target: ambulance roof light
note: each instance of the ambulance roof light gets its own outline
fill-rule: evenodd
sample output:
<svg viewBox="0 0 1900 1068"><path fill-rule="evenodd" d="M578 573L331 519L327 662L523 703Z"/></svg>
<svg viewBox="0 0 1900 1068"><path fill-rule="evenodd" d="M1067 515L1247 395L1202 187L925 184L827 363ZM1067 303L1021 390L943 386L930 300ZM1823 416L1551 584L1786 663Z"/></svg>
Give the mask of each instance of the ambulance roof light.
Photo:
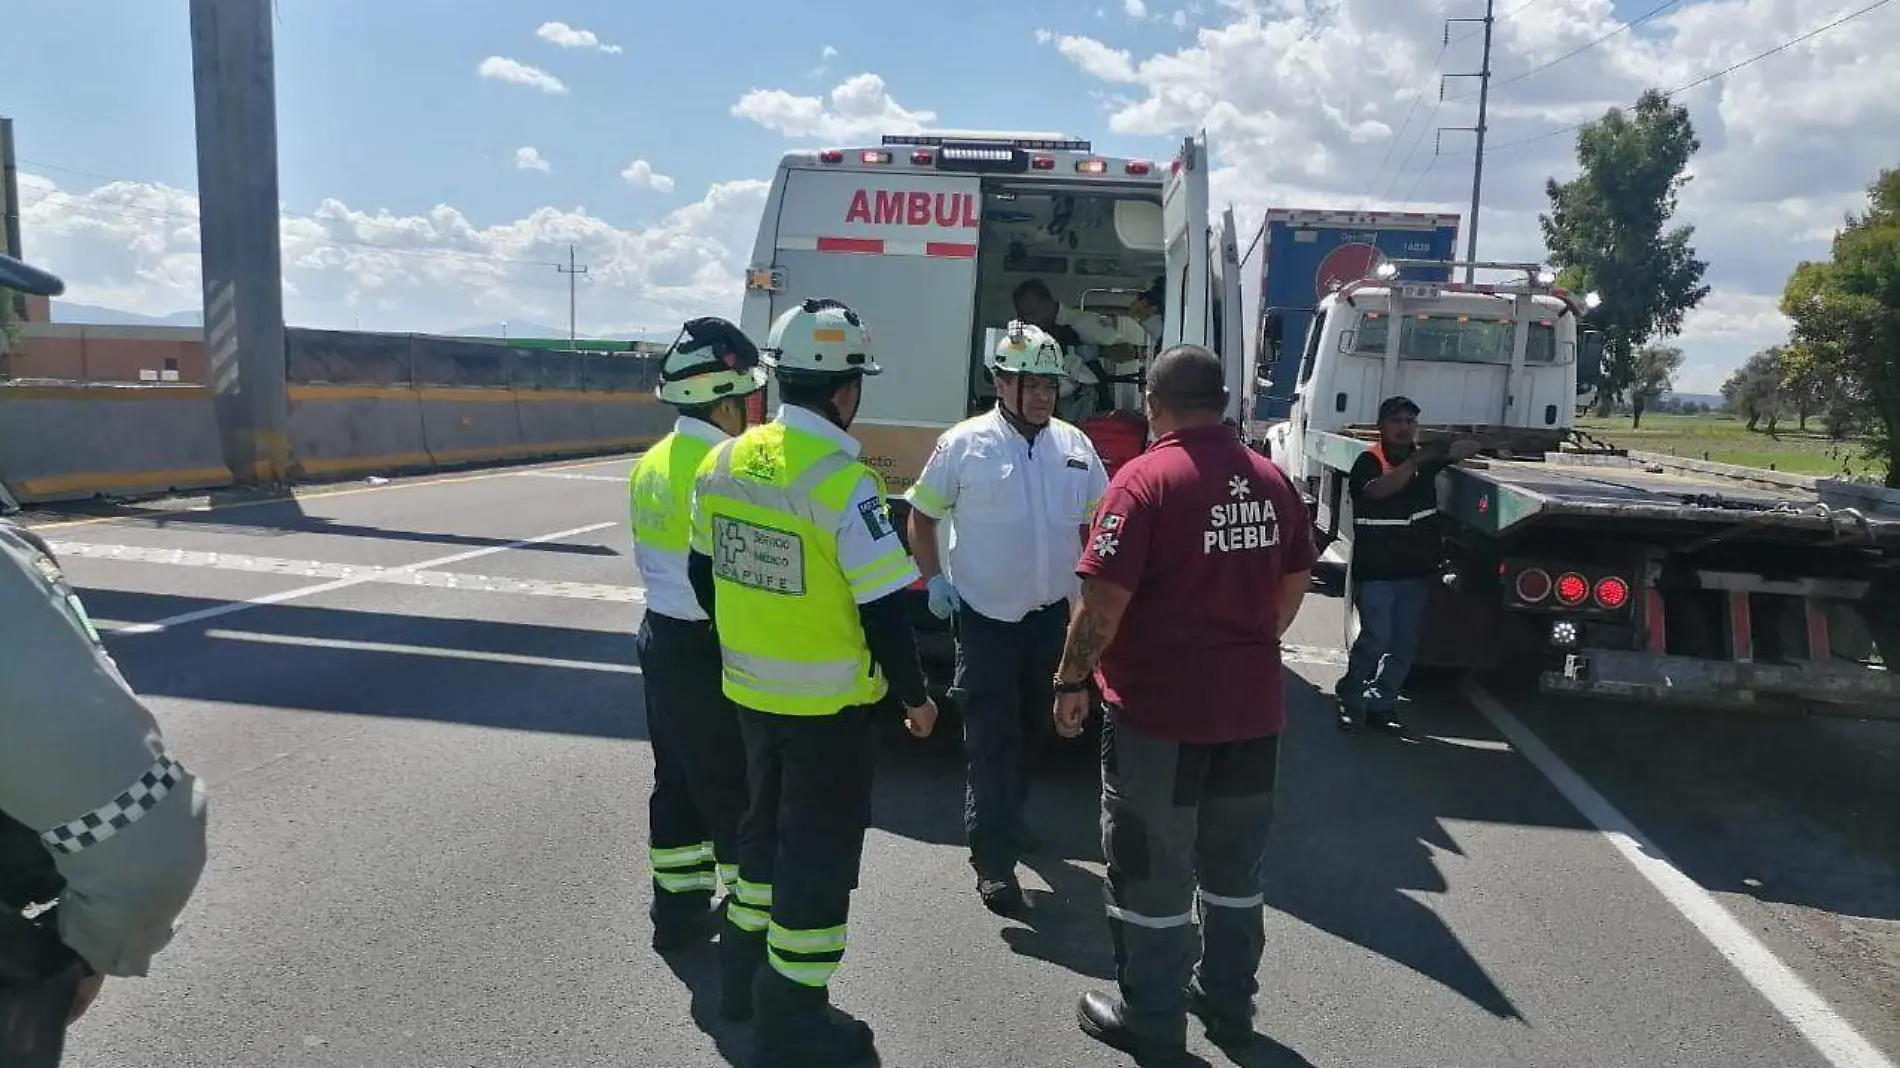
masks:
<svg viewBox="0 0 1900 1068"><path fill-rule="evenodd" d="M1046 151L1069 151L1087 153L1093 151L1090 141L1055 137L1022 137L1005 134L989 135L974 132L966 137L953 134L922 134L884 135L881 143L886 146L918 146L941 147L948 145L1011 148Z"/></svg>

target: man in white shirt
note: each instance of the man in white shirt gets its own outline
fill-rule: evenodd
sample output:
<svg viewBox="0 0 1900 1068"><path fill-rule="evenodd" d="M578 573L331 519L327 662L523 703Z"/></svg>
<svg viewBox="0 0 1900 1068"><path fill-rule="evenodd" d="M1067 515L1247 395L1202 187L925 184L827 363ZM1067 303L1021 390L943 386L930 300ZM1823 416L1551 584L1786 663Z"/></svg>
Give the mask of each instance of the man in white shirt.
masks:
<svg viewBox="0 0 1900 1068"><path fill-rule="evenodd" d="M957 643L955 693L963 708L967 777L965 821L979 893L987 907L1000 914L1012 913L1024 903L1014 869L1025 849L1022 815L1026 793L1025 758L1030 745L1041 740L1068 620L1068 603L1078 590L1075 568L1092 514L1108 483L1105 468L1085 434L1054 416L1064 365L1062 347L1042 329L1014 321L988 362L999 400L995 409L946 430L910 492L909 544L927 584L931 610L941 619L953 616ZM939 555L938 526L951 519L947 572Z"/></svg>
<svg viewBox="0 0 1900 1068"><path fill-rule="evenodd" d="M1074 420L1085 419L1111 400L1105 384L1130 358L1129 349L1138 354L1160 335L1159 281L1130 308L1133 320L1068 308L1057 301L1041 279L1029 279L1016 287L1011 296L1019 319L1048 333L1064 348L1067 380L1062 383L1062 411ZM1138 395L1128 395L1129 385L1114 389L1130 407L1138 407ZM1111 350L1119 350L1122 355L1111 359ZM1086 346L1095 350L1088 353L1080 351Z"/></svg>

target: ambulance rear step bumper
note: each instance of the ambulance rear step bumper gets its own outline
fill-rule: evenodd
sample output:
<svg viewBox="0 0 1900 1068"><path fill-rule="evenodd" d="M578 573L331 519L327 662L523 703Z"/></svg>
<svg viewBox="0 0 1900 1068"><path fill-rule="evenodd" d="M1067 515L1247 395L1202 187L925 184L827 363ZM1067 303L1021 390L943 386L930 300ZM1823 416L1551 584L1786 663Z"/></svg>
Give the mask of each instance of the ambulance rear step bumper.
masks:
<svg viewBox="0 0 1900 1068"><path fill-rule="evenodd" d="M1539 688L1544 693L1649 703L1749 711L1769 711L1866 718L1900 719L1900 674L1876 667L1838 663L1746 663L1622 650L1586 649L1566 655L1564 668L1542 673Z"/></svg>

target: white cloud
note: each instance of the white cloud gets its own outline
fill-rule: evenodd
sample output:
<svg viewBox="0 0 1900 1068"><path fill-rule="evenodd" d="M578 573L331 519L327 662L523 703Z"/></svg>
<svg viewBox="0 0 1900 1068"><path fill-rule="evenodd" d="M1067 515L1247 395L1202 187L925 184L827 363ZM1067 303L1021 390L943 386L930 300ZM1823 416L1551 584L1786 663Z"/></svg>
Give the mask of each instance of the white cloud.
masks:
<svg viewBox="0 0 1900 1068"><path fill-rule="evenodd" d="M551 164L540 153L538 149L530 146L518 148L515 153L515 164L518 169L527 170L538 170L546 173L551 171Z"/></svg>
<svg viewBox="0 0 1900 1068"><path fill-rule="evenodd" d="M481 77L530 87L552 94L565 94L568 90L559 79L544 71L509 58L491 55L479 64L478 71Z"/></svg>
<svg viewBox="0 0 1900 1068"><path fill-rule="evenodd" d="M669 213L650 226L626 229L579 209L542 207L521 218L480 226L446 203L412 215L362 211L328 198L311 213L284 217L281 228L286 314L292 325L393 330L443 330L500 319L565 323L568 287L553 265L565 262L570 243L590 270L580 281L580 329L593 335L666 330L686 318L707 313L736 316L743 289L742 266L752 246L769 183L746 180L713 184L700 200ZM22 173L23 237L34 259L66 277L69 300L158 316L202 305L195 195L158 185L120 181L85 191L63 191L43 177Z"/></svg>
<svg viewBox="0 0 1900 1068"><path fill-rule="evenodd" d="M673 193L676 183L672 177L657 173L647 160L635 158L619 175L631 185L663 194Z"/></svg>
<svg viewBox="0 0 1900 1068"><path fill-rule="evenodd" d="M826 45L822 48L821 59L827 61L835 58L839 55L839 51L834 46Z"/></svg>
<svg viewBox="0 0 1900 1068"><path fill-rule="evenodd" d="M1058 51L1085 73L1105 81L1124 83L1136 82L1137 78L1130 51L1114 49L1092 38L1076 36L1058 36L1054 42Z"/></svg>
<svg viewBox="0 0 1900 1068"><path fill-rule="evenodd" d="M1444 154L1434 159L1435 128L1475 124L1476 84L1453 78L1439 104L1438 76L1477 69L1479 44L1469 26L1453 25L1451 45L1441 49L1444 16L1461 12L1408 0L1224 0L1208 6L1192 45L1142 56L1055 28L1035 37L1105 84L1103 126L1124 138L1173 138L1206 128L1216 157L1213 190L1251 229L1269 206L1469 211L1472 142L1468 133L1444 133ZM1892 131L1900 128L1900 70L1889 43L1900 33L1900 7L1882 9L1683 94L1702 143L1676 221L1692 224L1713 293L1685 325L1683 342L1735 349L1777 341L1785 327L1772 306L1788 274L1802 258L1821 258L1844 213L1864 203L1864 188L1891 159ZM1543 181L1574 176L1575 132L1532 138L1631 104L1646 87L1675 88L1769 50L1850 10L1806 0L1694 0L1557 63L1620 25L1610 0L1551 0L1527 8L1515 4L1497 24L1479 253L1486 259L1535 259L1544 255L1537 214L1548 209ZM1198 11L1176 11L1178 26Z"/></svg>
<svg viewBox="0 0 1900 1068"><path fill-rule="evenodd" d="M1176 29L1185 30L1189 25L1189 18L1188 13L1184 10L1176 10L1170 18L1170 22Z"/></svg>
<svg viewBox="0 0 1900 1068"><path fill-rule="evenodd" d="M918 132L937 119L936 112L905 109L891 97L882 78L863 72L832 88L827 97L800 96L778 89L752 89L730 108L732 114L794 138L813 138L842 141L871 134Z"/></svg>
<svg viewBox="0 0 1900 1068"><path fill-rule="evenodd" d="M1129 18L1138 20L1146 17L1147 9L1144 0L1124 0L1124 11Z"/></svg>
<svg viewBox="0 0 1900 1068"><path fill-rule="evenodd" d="M551 21L540 26L535 35L543 40L563 48L588 48L611 54L620 54L623 50L620 45L602 44L597 34L592 31L571 27L563 22Z"/></svg>

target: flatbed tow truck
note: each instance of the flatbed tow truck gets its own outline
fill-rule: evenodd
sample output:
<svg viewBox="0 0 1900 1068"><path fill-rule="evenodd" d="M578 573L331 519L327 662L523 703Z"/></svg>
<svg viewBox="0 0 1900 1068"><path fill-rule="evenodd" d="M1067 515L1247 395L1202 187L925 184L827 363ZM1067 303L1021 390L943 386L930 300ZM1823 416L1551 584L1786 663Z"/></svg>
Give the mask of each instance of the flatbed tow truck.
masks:
<svg viewBox="0 0 1900 1068"><path fill-rule="evenodd" d="M1377 440L1372 416L1382 397L1404 393L1421 405L1421 440L1472 438L1482 453L1440 473L1437 486L1447 565L1434 594L1417 664L1532 674L1542 692L1655 704L1900 718L1900 492L1843 481L1806 478L1617 450L1573 428L1579 386L1596 379L1601 344L1578 323L1594 300L1567 293L1539 264L1453 263L1444 266L1511 271L1524 282L1480 285L1392 283L1394 268L1343 286L1322 301L1307 340L1290 417L1266 428L1258 443L1311 497L1316 535L1332 561L1346 564L1350 604L1353 516L1345 481L1354 461ZM1345 641L1356 636L1356 613L1348 610Z"/></svg>

